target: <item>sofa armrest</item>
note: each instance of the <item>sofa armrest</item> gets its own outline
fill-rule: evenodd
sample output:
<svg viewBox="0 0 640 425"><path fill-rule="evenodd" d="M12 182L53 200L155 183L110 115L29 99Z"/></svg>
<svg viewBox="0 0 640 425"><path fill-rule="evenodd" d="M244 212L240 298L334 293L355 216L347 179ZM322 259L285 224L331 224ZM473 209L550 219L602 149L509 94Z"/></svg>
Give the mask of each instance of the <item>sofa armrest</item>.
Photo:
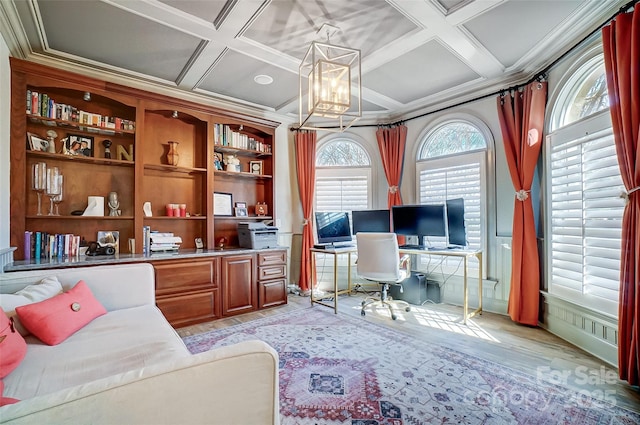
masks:
<svg viewBox="0 0 640 425"><path fill-rule="evenodd" d="M223 347L206 352L124 373L44 396L37 397L0 408L0 421L7 424L55 423L60 424L89 423L94 424L200 424L204 423L226 425L265 424L279 424L279 362L277 352L263 341L254 340Z"/></svg>

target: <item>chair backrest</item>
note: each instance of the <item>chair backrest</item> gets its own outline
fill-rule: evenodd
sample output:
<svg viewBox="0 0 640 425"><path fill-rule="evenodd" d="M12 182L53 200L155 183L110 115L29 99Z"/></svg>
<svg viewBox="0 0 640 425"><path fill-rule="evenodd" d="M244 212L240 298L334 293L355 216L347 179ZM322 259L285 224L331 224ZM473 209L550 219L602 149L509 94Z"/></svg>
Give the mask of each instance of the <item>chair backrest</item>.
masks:
<svg viewBox="0 0 640 425"><path fill-rule="evenodd" d="M359 233L356 235L357 245L357 274L361 277L365 279L381 282L398 282L404 277L400 269L400 258L397 238L395 233Z"/></svg>

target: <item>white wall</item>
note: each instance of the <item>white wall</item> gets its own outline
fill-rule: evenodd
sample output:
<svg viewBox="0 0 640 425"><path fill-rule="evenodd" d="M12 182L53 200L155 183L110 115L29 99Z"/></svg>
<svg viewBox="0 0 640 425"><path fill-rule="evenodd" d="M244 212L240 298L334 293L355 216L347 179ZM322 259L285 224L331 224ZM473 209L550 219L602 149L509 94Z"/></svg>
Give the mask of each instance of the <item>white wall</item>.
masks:
<svg viewBox="0 0 640 425"><path fill-rule="evenodd" d="M10 236L9 227L9 207L10 193L9 188L10 160L9 156L10 146L10 80L9 51L4 40L0 35L0 111L4 111L0 115L0 250L9 247Z"/></svg>

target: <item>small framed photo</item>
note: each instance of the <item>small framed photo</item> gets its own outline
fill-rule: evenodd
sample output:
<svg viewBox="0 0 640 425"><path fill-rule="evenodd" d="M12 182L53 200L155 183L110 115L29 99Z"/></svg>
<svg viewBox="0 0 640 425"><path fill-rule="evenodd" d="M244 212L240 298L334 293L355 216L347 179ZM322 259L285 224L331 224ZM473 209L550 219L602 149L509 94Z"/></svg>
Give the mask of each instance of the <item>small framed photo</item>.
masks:
<svg viewBox="0 0 640 425"><path fill-rule="evenodd" d="M236 207L235 210L235 216L238 217L246 217L248 216L248 212L246 207Z"/></svg>
<svg viewBox="0 0 640 425"><path fill-rule="evenodd" d="M214 169L217 170L222 170L224 169L223 154L219 152L214 152Z"/></svg>
<svg viewBox="0 0 640 425"><path fill-rule="evenodd" d="M233 216L233 210L232 193L214 192L214 216Z"/></svg>
<svg viewBox="0 0 640 425"><path fill-rule="evenodd" d="M238 208L247 208L247 203L245 202L235 202L235 207Z"/></svg>
<svg viewBox="0 0 640 425"><path fill-rule="evenodd" d="M65 150L68 155L79 155L91 157L93 156L94 138L90 136L78 135L72 134L68 134L67 140L65 144Z"/></svg>
<svg viewBox="0 0 640 425"><path fill-rule="evenodd" d="M48 151L48 146L49 142L32 133L27 133L28 140L29 144L29 149L33 151Z"/></svg>
<svg viewBox="0 0 640 425"><path fill-rule="evenodd" d="M263 161L250 161L249 167L250 171L251 174L255 174L262 175L263 173Z"/></svg>

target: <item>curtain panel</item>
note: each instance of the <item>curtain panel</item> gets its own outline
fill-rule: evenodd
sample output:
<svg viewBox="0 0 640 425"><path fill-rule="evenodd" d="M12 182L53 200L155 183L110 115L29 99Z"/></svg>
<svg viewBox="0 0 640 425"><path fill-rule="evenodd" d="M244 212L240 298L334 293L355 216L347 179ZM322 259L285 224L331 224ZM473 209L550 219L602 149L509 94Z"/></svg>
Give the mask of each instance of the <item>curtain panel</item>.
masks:
<svg viewBox="0 0 640 425"><path fill-rule="evenodd" d="M302 291L306 291L310 289L311 276L315 271L311 269L311 254L310 250L314 243L312 228L313 198L315 187L315 164L317 140L317 131L299 130L295 134L296 160L296 168L300 198L302 206L303 220L300 275L298 284Z"/></svg>
<svg viewBox="0 0 640 425"><path fill-rule="evenodd" d="M540 278L536 230L530 192L534 174L542 144L547 86L547 82L533 82L522 89L511 93L498 96L497 101L498 112L508 166L515 191L514 214L512 232L512 273L508 308L508 312L513 321L523 324L534 326L538 326Z"/></svg>
<svg viewBox="0 0 640 425"><path fill-rule="evenodd" d="M399 125L391 128L381 128L376 131L376 136L383 167L389 188L388 189L388 201L387 203L390 210L393 205L402 205L402 200L400 190L406 143L407 129L406 125Z"/></svg>
<svg viewBox="0 0 640 425"><path fill-rule="evenodd" d="M622 228L618 331L618 365L620 378L627 381L632 385L640 385L640 193L640 55L640 10L637 3L633 12L619 15L607 26L602 29L602 38L611 117L617 156L622 179L626 190L626 203L623 215Z"/></svg>

